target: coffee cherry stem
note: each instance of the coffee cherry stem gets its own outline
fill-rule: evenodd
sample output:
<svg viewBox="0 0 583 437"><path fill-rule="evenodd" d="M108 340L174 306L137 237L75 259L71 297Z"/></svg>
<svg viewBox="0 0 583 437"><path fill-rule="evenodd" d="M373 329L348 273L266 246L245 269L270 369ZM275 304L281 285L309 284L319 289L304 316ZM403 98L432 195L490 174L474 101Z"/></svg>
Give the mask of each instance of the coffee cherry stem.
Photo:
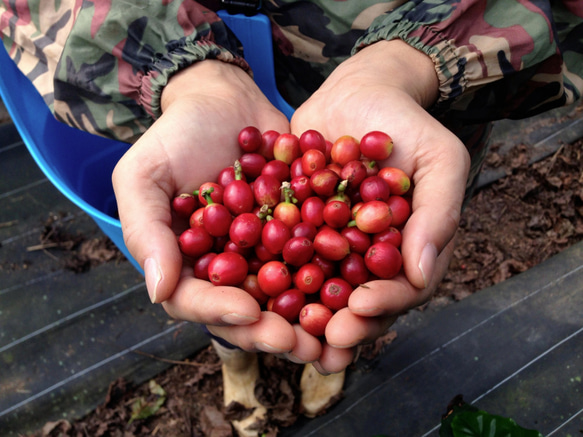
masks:
<svg viewBox="0 0 583 437"><path fill-rule="evenodd" d="M267 221L273 218L271 215L272 211L269 207L268 205L262 205L259 210L257 214L258 216L261 220L265 220Z"/></svg>
<svg viewBox="0 0 583 437"><path fill-rule="evenodd" d="M243 172L242 171L242 166L239 160L236 160L234 163L234 167L233 165L235 176L235 180L241 180Z"/></svg>
<svg viewBox="0 0 583 437"><path fill-rule="evenodd" d="M287 181L283 181L281 185L280 189L283 193L284 199L284 201L288 203L292 203L296 204L298 201L294 196L293 198L294 191L291 187L291 183Z"/></svg>
<svg viewBox="0 0 583 437"><path fill-rule="evenodd" d="M203 190L202 195L207 202L208 206L209 205L216 203L212 200L211 193L214 192L214 188L213 187L209 187L208 189Z"/></svg>

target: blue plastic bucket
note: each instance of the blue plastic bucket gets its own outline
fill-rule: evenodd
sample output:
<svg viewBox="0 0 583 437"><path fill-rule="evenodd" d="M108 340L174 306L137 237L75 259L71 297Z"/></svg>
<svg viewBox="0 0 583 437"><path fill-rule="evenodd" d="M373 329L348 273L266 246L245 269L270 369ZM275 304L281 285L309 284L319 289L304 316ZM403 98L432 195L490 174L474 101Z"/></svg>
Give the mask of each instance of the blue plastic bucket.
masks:
<svg viewBox="0 0 583 437"><path fill-rule="evenodd" d="M217 13L227 25L235 34L242 43L244 48L244 56L246 60L252 68L255 82L272 104L276 107L289 118L290 120L295 110L284 100L277 89L275 78L271 26L269 20L265 15L259 14L250 17L240 14L233 15L222 10Z"/></svg>
<svg viewBox="0 0 583 437"><path fill-rule="evenodd" d="M43 172L59 191L89 215L141 273L141 268L130 254L124 242L111 180L112 172L117 162L131 145L92 135L68 126L55 120L45 103L32 84L18 69L4 49L0 49L0 94L13 121L30 153ZM253 69L255 81L273 104L290 118L294 111L277 91L274 78L271 33L269 20L261 14L250 17L242 15L231 15L221 11L221 16L247 49L245 56Z"/></svg>
<svg viewBox="0 0 583 437"><path fill-rule="evenodd" d="M111 176L114 166L130 145L126 143L113 141L72 128L56 120L32 84L18 69L4 49L0 49L0 95L23 141L37 164L50 181L69 199L87 213L138 269L138 265L128 252L123 240L120 223L116 216L117 209L111 180Z"/></svg>

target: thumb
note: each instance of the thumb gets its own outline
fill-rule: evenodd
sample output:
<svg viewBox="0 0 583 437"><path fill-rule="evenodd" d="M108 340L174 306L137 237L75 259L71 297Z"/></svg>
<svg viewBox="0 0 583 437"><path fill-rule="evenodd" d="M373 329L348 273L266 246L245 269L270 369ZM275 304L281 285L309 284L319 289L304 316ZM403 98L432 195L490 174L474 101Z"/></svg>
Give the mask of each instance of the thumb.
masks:
<svg viewBox="0 0 583 437"><path fill-rule="evenodd" d="M452 146L441 148L440 152L437 147L418 161L417 168L413 176L414 186L412 208L412 213L403 230L402 254L404 271L411 284L418 288L427 288L432 282L437 258L456 233L459 223L469 168L469 156L463 144L452 135Z"/></svg>
<svg viewBox="0 0 583 437"><path fill-rule="evenodd" d="M160 164L133 159L134 152L131 148L118 163L113 173L112 179L125 243L130 253L143 268L148 292L152 303L160 303L169 298L176 287L181 273L182 257L176 236L171 226L172 220L170 205L170 193L160 184L156 182L155 174L168 174Z"/></svg>

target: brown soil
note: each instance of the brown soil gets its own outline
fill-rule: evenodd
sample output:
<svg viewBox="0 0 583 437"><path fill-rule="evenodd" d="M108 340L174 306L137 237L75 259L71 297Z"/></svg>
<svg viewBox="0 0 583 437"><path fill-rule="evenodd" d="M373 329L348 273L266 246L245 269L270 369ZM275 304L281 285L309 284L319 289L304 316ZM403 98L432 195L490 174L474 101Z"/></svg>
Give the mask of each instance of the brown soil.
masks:
<svg viewBox="0 0 583 437"><path fill-rule="evenodd" d="M450 270L430 305L454 302L534 266L583 238L583 211L582 141L561 147L553 156L529 166L528 149L518 145L506 157L500 157L493 149L487 164L492 167L505 167L508 176L483 189L475 195L463 215ZM33 436L150 436L230 436L232 432L228 420L246 413L235 404L223 409L220 365L215 352L209 347L189 360L175 365L151 382L132 388L123 380L116 381L110 386L107 398L94 412L81 420L71 423L64 421L48 424ZM266 435L275 435L278 429L291 425L298 418L299 380L302 367L262 354L262 378L257 387L257 397L268 407L269 416L264 428ZM391 341L399 332L392 332L364 349L361 359L371 359L382 345Z"/></svg>
<svg viewBox="0 0 583 437"><path fill-rule="evenodd" d="M125 258L122 253L108 237L103 235L93 238L88 238L88 236L80 232L71 232L66 225L67 217L62 214L50 214L44 223L39 238L39 244L27 247L27 251L43 250L50 255L47 250L58 250L61 256L54 258L62 264L63 268L78 273L85 272L91 268L110 261L121 261Z"/></svg>

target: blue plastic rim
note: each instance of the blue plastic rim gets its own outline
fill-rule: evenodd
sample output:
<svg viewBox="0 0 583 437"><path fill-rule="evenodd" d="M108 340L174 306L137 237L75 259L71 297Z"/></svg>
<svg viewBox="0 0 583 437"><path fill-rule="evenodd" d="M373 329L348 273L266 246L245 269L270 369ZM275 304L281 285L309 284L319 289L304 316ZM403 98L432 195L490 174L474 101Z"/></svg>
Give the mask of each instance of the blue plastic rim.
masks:
<svg viewBox="0 0 583 437"><path fill-rule="evenodd" d="M0 49L0 95L15 125L34 160L54 186L77 206L87 213L139 271L144 272L125 246L111 179L112 172L118 161L131 145L99 137L68 126L56 120L32 84L18 69L4 49ZM294 110L281 96L277 90L274 77L270 21L262 14L249 17L241 14L233 15L221 10L219 14L246 47L245 57L253 69L255 81L271 102L290 119Z"/></svg>

